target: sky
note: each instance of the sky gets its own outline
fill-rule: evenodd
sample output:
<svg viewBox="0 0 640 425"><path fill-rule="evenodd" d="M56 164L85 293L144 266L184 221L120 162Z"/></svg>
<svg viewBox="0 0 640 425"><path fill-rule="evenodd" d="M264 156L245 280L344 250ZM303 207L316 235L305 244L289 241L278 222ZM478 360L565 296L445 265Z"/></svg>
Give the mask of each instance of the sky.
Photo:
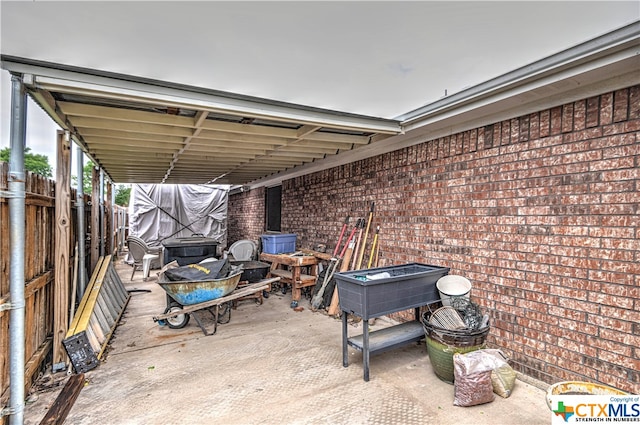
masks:
<svg viewBox="0 0 640 425"><path fill-rule="evenodd" d="M480 1L346 2L295 2L141 1L137 2L55 1L17 2L1 0L0 5L0 47L3 54L145 77L312 106L385 118L393 118L449 95L521 67L640 19L640 2L588 1L510 1L484 2ZM27 144L34 152L46 154L55 165L55 125L33 101L28 104ZM10 76L2 69L0 84L1 110L1 148L9 145Z"/></svg>

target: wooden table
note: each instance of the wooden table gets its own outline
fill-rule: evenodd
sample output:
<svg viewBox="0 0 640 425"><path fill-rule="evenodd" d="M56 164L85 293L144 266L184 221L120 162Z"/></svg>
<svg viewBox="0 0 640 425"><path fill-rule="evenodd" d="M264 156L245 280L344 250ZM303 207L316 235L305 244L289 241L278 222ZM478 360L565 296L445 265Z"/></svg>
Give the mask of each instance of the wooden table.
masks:
<svg viewBox="0 0 640 425"><path fill-rule="evenodd" d="M301 288L315 285L317 280L319 259L315 256L310 254L294 255L296 254L274 254L260 253L260 261L271 262L270 277L280 277L280 282L291 285L292 291L292 298L291 307L296 308L301 297ZM304 267L307 273L302 273Z"/></svg>

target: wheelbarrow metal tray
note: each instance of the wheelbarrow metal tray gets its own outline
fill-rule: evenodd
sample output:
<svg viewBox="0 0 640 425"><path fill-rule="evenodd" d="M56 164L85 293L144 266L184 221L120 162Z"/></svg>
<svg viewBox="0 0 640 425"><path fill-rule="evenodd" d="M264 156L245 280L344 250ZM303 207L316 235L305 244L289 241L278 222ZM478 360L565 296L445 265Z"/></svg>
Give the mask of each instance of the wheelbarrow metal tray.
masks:
<svg viewBox="0 0 640 425"><path fill-rule="evenodd" d="M158 283L170 297L183 306L197 304L217 299L225 296L231 293L237 288L242 272L239 271L225 278L200 281L181 281L175 282L166 280L162 274L159 278Z"/></svg>
<svg viewBox="0 0 640 425"><path fill-rule="evenodd" d="M440 299L436 286L437 280L449 272L450 268L416 263L336 273L335 277L338 288L339 302L342 310L361 317L365 320L403 310L419 307ZM387 272L389 277L369 280L365 276L378 275Z"/></svg>

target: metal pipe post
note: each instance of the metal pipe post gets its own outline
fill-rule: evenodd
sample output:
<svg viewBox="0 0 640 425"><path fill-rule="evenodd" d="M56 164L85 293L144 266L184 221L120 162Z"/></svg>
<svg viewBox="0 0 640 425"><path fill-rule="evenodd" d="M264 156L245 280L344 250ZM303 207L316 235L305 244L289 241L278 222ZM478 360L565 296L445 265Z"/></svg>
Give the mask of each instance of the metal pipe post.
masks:
<svg viewBox="0 0 640 425"><path fill-rule="evenodd" d="M108 254L112 254L115 250L117 256L121 252L117 247L118 241L114 237L114 232L116 228L116 206L115 202L116 196L116 187L112 180L111 183L111 198L110 203L111 211L110 218L111 216L110 223L108 234L109 240L111 241L110 246L111 244L111 252Z"/></svg>
<svg viewBox="0 0 640 425"><path fill-rule="evenodd" d="M10 397L9 412L11 425L22 425L24 420L25 378L25 296L24 292L25 280L24 268L25 264L25 187L24 154L26 142L26 109L27 101L26 94L21 76L13 75L11 79L12 83L11 100L11 121L9 175L8 183L9 195L10 257L10 306L9 325Z"/></svg>
<svg viewBox="0 0 640 425"><path fill-rule="evenodd" d="M86 265L85 240L86 238L84 194L83 188L84 180L84 166L83 162L84 156L83 152L80 146L77 146L77 180L78 182L76 204L77 214L78 261L78 299L82 299L86 286Z"/></svg>
<svg viewBox="0 0 640 425"><path fill-rule="evenodd" d="M99 168L99 183L100 187L98 192L99 194L99 215L100 213L99 222L100 224L98 232L99 236L99 256L105 256L105 225L104 221L105 211L105 206L104 202L105 194L104 188L105 184L104 179L104 173L102 169L103 168Z"/></svg>
<svg viewBox="0 0 640 425"><path fill-rule="evenodd" d="M123 210L119 207L117 211L118 217L118 252L119 254L123 252L124 252L124 229L125 231L124 215Z"/></svg>

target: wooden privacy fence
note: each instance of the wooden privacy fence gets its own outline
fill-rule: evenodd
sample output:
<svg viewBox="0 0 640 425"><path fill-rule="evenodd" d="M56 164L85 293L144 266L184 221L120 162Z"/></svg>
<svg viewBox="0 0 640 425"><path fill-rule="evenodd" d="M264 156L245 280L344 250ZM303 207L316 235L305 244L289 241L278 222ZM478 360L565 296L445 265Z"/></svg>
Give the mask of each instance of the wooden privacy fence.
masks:
<svg viewBox="0 0 640 425"><path fill-rule="evenodd" d="M54 296L53 292L54 274L55 219L54 196L54 181L27 172L25 183L25 231L25 362L25 379L27 388L38 373L52 347L53 317ZM8 200L0 196L0 303L4 304L10 301L10 284L9 279L10 257L10 237ZM0 406L6 406L9 396L9 311L0 311ZM8 164L0 161L0 190L8 191Z"/></svg>
<svg viewBox="0 0 640 425"><path fill-rule="evenodd" d="M55 198L55 181L30 173L26 173L25 180L25 370L26 394L32 383L51 358L55 317L54 310L57 301L54 294L55 272L56 215ZM9 276L10 260L9 209L8 200L0 195L0 305L10 301L10 287ZM120 241L126 238L127 208L117 207L113 209L114 219L111 220L112 210L109 204L103 210L106 219L100 221L104 227L102 234L107 236L105 242L105 254L117 253ZM0 409L8 404L9 397L9 311L0 311ZM70 312L72 299L80 301L79 297L72 297L74 269L76 262L77 230L76 189L71 189L69 193L71 201L71 210L69 220L69 251L71 255L67 264L61 265L69 270L68 277L69 299L62 301L64 305L56 306ZM90 276L90 256L97 254L92 252L89 237L91 233L92 214L91 196L84 194L85 233L87 237L83 241L85 248L85 275ZM0 191L8 191L8 164L0 161Z"/></svg>

